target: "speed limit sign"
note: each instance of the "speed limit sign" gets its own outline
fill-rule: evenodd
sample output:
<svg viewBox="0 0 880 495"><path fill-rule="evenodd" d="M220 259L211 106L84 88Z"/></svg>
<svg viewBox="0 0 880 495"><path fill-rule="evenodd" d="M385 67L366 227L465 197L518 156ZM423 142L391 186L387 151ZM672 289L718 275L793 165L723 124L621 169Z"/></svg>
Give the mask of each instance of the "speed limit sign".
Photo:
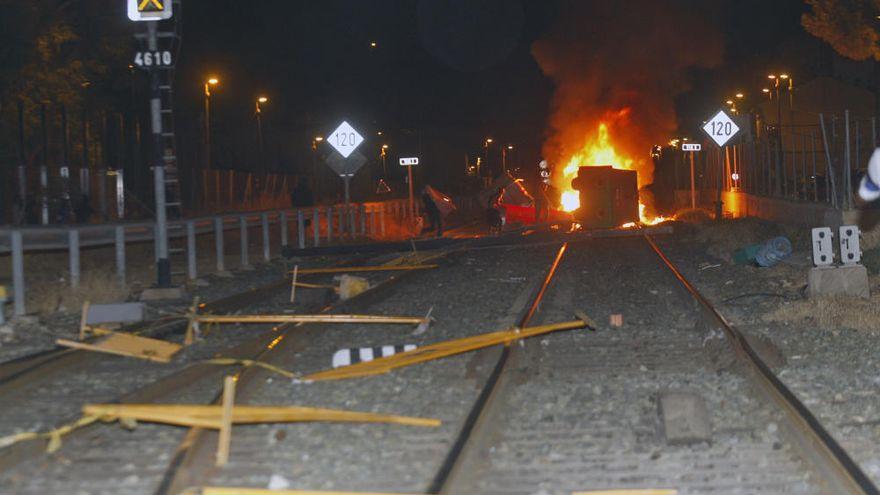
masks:
<svg viewBox="0 0 880 495"><path fill-rule="evenodd" d="M723 110L719 110L713 117L706 122L702 129L718 146L723 146L738 133L740 129L729 115L726 114Z"/></svg>

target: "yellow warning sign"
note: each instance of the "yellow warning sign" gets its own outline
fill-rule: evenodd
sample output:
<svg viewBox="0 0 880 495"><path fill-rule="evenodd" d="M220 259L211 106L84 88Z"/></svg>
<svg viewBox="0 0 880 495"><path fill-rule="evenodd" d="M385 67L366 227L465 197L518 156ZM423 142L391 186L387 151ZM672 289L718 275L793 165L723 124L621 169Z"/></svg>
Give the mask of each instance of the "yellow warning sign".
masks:
<svg viewBox="0 0 880 495"><path fill-rule="evenodd" d="M127 12L130 19L134 21L155 21L168 19L172 17L172 6L173 0L128 0L128 5Z"/></svg>
<svg viewBox="0 0 880 495"><path fill-rule="evenodd" d="M139 0L138 9L139 12L160 12L164 10L163 0Z"/></svg>

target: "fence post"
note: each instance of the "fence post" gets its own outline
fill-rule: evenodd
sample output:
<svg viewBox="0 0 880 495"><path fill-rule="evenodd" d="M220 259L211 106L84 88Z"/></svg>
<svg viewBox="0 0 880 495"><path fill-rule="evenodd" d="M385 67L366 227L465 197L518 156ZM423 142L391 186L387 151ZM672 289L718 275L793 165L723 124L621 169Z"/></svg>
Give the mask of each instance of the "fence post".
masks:
<svg viewBox="0 0 880 495"><path fill-rule="evenodd" d="M844 200L843 209L852 209L851 180L851 160L850 137L850 124L849 111L845 109L845 174L843 184Z"/></svg>
<svg viewBox="0 0 880 495"><path fill-rule="evenodd" d="M189 280L195 280L197 277L197 260L195 226L195 222L189 219L186 223L187 260L187 276Z"/></svg>
<svg viewBox="0 0 880 495"><path fill-rule="evenodd" d="M121 225L117 225L115 228L115 254L117 275L119 278L120 283L123 288L126 284L126 263L125 240L125 227Z"/></svg>
<svg viewBox="0 0 880 495"><path fill-rule="evenodd" d="M313 211L313 220L312 224L313 230L313 240L316 247L320 245L320 210L316 207Z"/></svg>
<svg viewBox="0 0 880 495"><path fill-rule="evenodd" d="M297 210L297 225L298 241L298 245L299 249L305 249L305 234L304 215L302 210Z"/></svg>
<svg viewBox="0 0 880 495"><path fill-rule="evenodd" d="M265 261L271 261L270 242L269 228L268 213L263 212L261 215L262 232L263 250L263 257Z"/></svg>
<svg viewBox="0 0 880 495"><path fill-rule="evenodd" d="M816 162L816 145L815 132L812 130L810 134L812 146L812 168L813 186L813 190L814 202L818 202L818 182Z"/></svg>
<svg viewBox="0 0 880 495"><path fill-rule="evenodd" d="M382 238L384 238L386 232L385 227L385 223L386 203L382 202L384 203L380 203L380 209L379 213L380 217L380 233Z"/></svg>
<svg viewBox="0 0 880 495"><path fill-rule="evenodd" d="M216 268L218 272L224 272L225 270L224 248L223 229L223 216L214 217L215 248L216 264Z"/></svg>
<svg viewBox="0 0 880 495"><path fill-rule="evenodd" d="M12 263L14 299L14 315L18 316L22 316L26 314L25 297L24 263L23 252L23 238L21 230L14 230L11 234Z"/></svg>
<svg viewBox="0 0 880 495"><path fill-rule="evenodd" d="M278 215L278 220L280 225L280 229L281 245L282 252L288 248L288 217L286 211L280 211Z"/></svg>
<svg viewBox="0 0 880 495"><path fill-rule="evenodd" d="M70 279L71 287L76 288L79 286L80 280L80 253L79 230L75 228L70 228L68 232L69 267L70 271Z"/></svg>
<svg viewBox="0 0 880 495"><path fill-rule="evenodd" d="M326 235L328 246L332 242L333 230L333 206L328 206L326 211L327 221L327 235Z"/></svg>
<svg viewBox="0 0 880 495"><path fill-rule="evenodd" d="M366 206L362 204L358 207L357 207L360 218L361 228L361 236L365 238L367 231Z"/></svg>
<svg viewBox="0 0 880 495"><path fill-rule="evenodd" d="M344 206L337 206L338 227L339 233L340 238L342 238L347 229L345 227L345 222L344 218L345 210Z"/></svg>
<svg viewBox="0 0 880 495"><path fill-rule="evenodd" d="M368 211L369 219L369 234L372 238L376 236L376 210L374 206L371 206Z"/></svg>
<svg viewBox="0 0 880 495"><path fill-rule="evenodd" d="M250 268L248 249L248 224L246 215L242 215L239 217L240 231L240 264L242 268Z"/></svg>

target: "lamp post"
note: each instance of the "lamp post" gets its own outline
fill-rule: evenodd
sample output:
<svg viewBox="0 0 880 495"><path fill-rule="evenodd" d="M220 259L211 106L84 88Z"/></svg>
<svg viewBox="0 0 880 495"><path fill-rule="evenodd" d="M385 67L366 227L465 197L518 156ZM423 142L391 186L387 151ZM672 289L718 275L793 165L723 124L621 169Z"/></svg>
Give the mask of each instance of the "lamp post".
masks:
<svg viewBox="0 0 880 495"><path fill-rule="evenodd" d="M488 153L489 145L493 142L493 138L486 138L484 142L484 165L488 167L489 166L488 157ZM479 174L479 169L478 172Z"/></svg>
<svg viewBox="0 0 880 495"><path fill-rule="evenodd" d="M382 159L383 173L383 178L387 178L387 173L386 160L387 150L389 149L389 145L387 144L383 144L380 151L380 155Z"/></svg>
<svg viewBox="0 0 880 495"><path fill-rule="evenodd" d="M314 191L314 197L317 202L319 195L319 184L317 162L316 156L317 154L317 148L318 144L324 140L323 136L318 135L314 137L311 144L312 152L312 156L313 166L312 173L314 184L313 183Z"/></svg>
<svg viewBox="0 0 880 495"><path fill-rule="evenodd" d="M262 171L265 175L266 172L264 149L264 143L261 118L262 109L261 105L268 102L268 98L264 96L261 96L256 99L255 106L255 113L258 130L258 141L260 153L260 160Z"/></svg>
<svg viewBox="0 0 880 495"><path fill-rule="evenodd" d="M211 86L217 85L220 81L216 78L212 77L205 81L204 85L205 105L205 169L211 169L211 161L210 157L211 153L211 139L210 108Z"/></svg>
<svg viewBox="0 0 880 495"><path fill-rule="evenodd" d="M509 156L510 150L511 152L514 148L513 144L508 144L508 145L502 148L502 168L505 173L507 170L507 160Z"/></svg>

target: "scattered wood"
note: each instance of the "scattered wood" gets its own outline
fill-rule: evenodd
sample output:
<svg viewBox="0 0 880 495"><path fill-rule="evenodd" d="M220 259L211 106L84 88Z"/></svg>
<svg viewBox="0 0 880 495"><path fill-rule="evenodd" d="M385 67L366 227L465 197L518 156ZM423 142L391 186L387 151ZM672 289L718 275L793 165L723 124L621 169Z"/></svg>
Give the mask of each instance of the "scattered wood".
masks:
<svg viewBox="0 0 880 495"><path fill-rule="evenodd" d="M515 328L458 339L437 343L394 355L335 369L327 370L305 376L303 380L310 381L331 380L353 378L387 373L393 369L407 366L496 345L502 344L507 345L518 340L558 331L582 328L586 327L587 323L581 319L567 322L524 328Z"/></svg>
<svg viewBox="0 0 880 495"><path fill-rule="evenodd" d="M220 487L203 487L197 490L194 489L182 492L187 495L420 495L415 494L376 492L364 492L330 491L298 490L279 490L248 488Z"/></svg>
<svg viewBox="0 0 880 495"><path fill-rule="evenodd" d="M612 490L582 491L573 493L572 495L677 495L678 491L675 489L614 489Z"/></svg>
<svg viewBox="0 0 880 495"><path fill-rule="evenodd" d="M236 378L233 376L226 376L224 380L224 386L222 400L222 405L216 461L216 466L225 466L228 462L230 448L233 407L234 402Z"/></svg>
<svg viewBox="0 0 880 495"><path fill-rule="evenodd" d="M298 265L295 265L294 269L292 273L291 285L290 302L292 305L295 301L295 291L297 286L298 270Z"/></svg>
<svg viewBox="0 0 880 495"><path fill-rule="evenodd" d="M318 408L293 406L253 406L237 405L232 408L231 424L238 424L312 422L333 422L380 423L427 427L436 427L441 424L440 420L435 419ZM144 422L159 423L181 426L221 429L223 406L219 405L163 404L88 404L83 407L83 414L87 416L96 416L108 421L117 420L132 420Z"/></svg>
<svg viewBox="0 0 880 495"><path fill-rule="evenodd" d="M165 363L169 362L172 356L181 349L181 345L165 341L143 337L124 333L108 332L103 336L90 343L76 341L65 339L57 339L56 343L63 346L79 349L125 356Z"/></svg>
<svg viewBox="0 0 880 495"><path fill-rule="evenodd" d="M260 323L351 323L374 324L410 324L417 325L424 322L424 317L345 314L344 314L278 314L274 315L197 315L193 319L200 323L249 323L253 324Z"/></svg>
<svg viewBox="0 0 880 495"><path fill-rule="evenodd" d="M360 272L395 271L430 269L436 268L440 265L434 264L421 264L419 265L377 266L345 267L315 268L302 269L298 271L298 275L315 274L349 273Z"/></svg>

